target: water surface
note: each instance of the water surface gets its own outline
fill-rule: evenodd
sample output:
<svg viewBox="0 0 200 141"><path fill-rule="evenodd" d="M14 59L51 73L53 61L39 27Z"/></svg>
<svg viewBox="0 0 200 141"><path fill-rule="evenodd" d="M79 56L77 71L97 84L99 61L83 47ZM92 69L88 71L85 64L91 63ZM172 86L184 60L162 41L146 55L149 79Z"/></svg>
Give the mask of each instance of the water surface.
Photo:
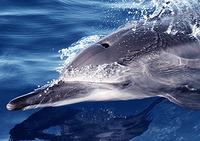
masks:
<svg viewBox="0 0 200 141"><path fill-rule="evenodd" d="M9 131L17 124L22 122L38 110L20 111L13 112L7 111L5 107L8 101L13 98L22 94L29 92L38 87L38 85L43 85L58 77L59 73L56 71L64 62L60 57L59 50L70 46L82 38L94 35L106 35L131 20L138 20L142 17L148 17L155 9L148 0L143 2L143 6L147 12L143 12L142 8L134 5L133 0L74 0L42 0L44 1L36 0L32 1L20 0L2 0L0 7L0 119L1 123L0 128L0 140L8 140L10 136ZM165 100L153 108L150 112L151 121L144 132L132 139L138 141L156 141L160 140L167 141L175 140L180 141L198 141L200 138L200 120L200 112L182 108ZM140 100L121 102L110 102L88 103L77 104L71 107L79 108L98 109L102 108L111 110L118 115L134 115L140 112L150 105L156 98ZM43 115L48 117L48 113ZM57 118L51 122L56 122ZM135 2L139 3L137 0Z"/></svg>

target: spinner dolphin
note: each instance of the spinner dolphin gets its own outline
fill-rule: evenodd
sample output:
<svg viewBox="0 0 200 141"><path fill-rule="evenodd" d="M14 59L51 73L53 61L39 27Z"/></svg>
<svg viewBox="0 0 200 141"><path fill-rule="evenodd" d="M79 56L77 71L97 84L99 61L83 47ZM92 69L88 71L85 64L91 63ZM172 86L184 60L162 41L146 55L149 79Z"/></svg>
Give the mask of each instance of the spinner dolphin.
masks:
<svg viewBox="0 0 200 141"><path fill-rule="evenodd" d="M164 20L141 22L134 24L130 24L103 38L96 43L83 50L64 68L59 79L53 84L49 86L45 86L25 95L16 98L10 101L7 105L7 110L15 110L42 107L67 105L80 102L89 101L125 100L140 99L157 96L166 98L172 102L182 106L196 109L200 108L200 91L199 87L200 73L200 47L198 39L191 34L192 32L190 26L185 26L179 30L178 26L176 32L168 32L170 25L170 20L164 18Z"/></svg>

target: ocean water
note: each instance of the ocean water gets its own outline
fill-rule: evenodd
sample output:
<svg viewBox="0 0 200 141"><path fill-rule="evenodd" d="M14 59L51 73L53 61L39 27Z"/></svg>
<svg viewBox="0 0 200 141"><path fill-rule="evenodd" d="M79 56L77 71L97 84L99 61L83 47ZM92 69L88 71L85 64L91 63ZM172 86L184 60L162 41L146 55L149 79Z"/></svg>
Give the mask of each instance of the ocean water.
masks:
<svg viewBox="0 0 200 141"><path fill-rule="evenodd" d="M135 126L129 129L135 133L131 132L127 138L137 141L200 141L200 111L196 111L180 107L166 100L160 102L155 104L151 108L147 108L151 104L158 98L153 98L140 100L109 102L98 102L82 103L73 105L54 108L38 109L23 111L6 111L6 105L12 98L31 91L39 86L43 85L50 82L59 76L58 70L66 61L65 49L78 43L78 49L81 48L80 43L94 42L98 37L106 35L117 29L132 20L136 21L142 18L147 18L153 14L157 8L162 6L156 5L150 0L56 0L36 0L32 1L20 0L1 0L0 9L0 103L0 140L4 141L9 140L66 140L66 132L62 127L69 121L78 118L73 116L73 110L71 111L67 108L77 109L81 109L81 115L87 115L87 112L96 117L102 117L95 120L107 124L104 119L112 118L118 116L127 117L125 116L134 115ZM81 129L89 132L83 133L88 135L83 139L90 141L89 134L90 130L86 130L94 127L92 126L85 126ZM80 115L81 122L86 123L95 117L83 118ZM78 134L82 132L76 129L74 133ZM96 111L98 110L107 112L100 113ZM47 134L39 134L42 131ZM147 112L142 112L145 108ZM110 112L112 112L112 116L110 118ZM51 122L47 124L45 120Z"/></svg>

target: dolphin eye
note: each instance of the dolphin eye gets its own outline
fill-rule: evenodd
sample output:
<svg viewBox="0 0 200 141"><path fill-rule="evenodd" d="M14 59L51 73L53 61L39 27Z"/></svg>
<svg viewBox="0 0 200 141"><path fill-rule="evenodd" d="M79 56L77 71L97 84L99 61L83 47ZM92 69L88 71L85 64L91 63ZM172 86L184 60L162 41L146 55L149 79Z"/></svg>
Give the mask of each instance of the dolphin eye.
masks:
<svg viewBox="0 0 200 141"><path fill-rule="evenodd" d="M102 43L101 45L105 48L107 48L111 46L107 43Z"/></svg>

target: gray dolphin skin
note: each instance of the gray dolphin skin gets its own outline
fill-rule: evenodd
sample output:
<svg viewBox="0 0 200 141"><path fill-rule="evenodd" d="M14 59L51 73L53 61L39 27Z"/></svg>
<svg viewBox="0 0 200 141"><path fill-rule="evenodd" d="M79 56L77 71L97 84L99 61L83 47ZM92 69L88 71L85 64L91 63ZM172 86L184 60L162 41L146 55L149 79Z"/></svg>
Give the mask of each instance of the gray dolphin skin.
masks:
<svg viewBox="0 0 200 141"><path fill-rule="evenodd" d="M128 100L135 99L140 99L157 96L166 98L172 102L181 106L197 109L200 109L200 91L199 87L200 73L200 47L198 39L192 35L192 29L183 22L178 26L169 32L170 25L171 21L166 18L155 22L153 21L140 22L128 25L101 39L96 43L90 46L77 55L66 67L63 71L61 76L56 83L50 86L45 86L25 95L16 98L10 101L7 105L7 110L15 110L35 108L40 107L59 106L88 101ZM82 76L84 76L89 79L83 79ZM100 73L103 77L99 78Z"/></svg>

